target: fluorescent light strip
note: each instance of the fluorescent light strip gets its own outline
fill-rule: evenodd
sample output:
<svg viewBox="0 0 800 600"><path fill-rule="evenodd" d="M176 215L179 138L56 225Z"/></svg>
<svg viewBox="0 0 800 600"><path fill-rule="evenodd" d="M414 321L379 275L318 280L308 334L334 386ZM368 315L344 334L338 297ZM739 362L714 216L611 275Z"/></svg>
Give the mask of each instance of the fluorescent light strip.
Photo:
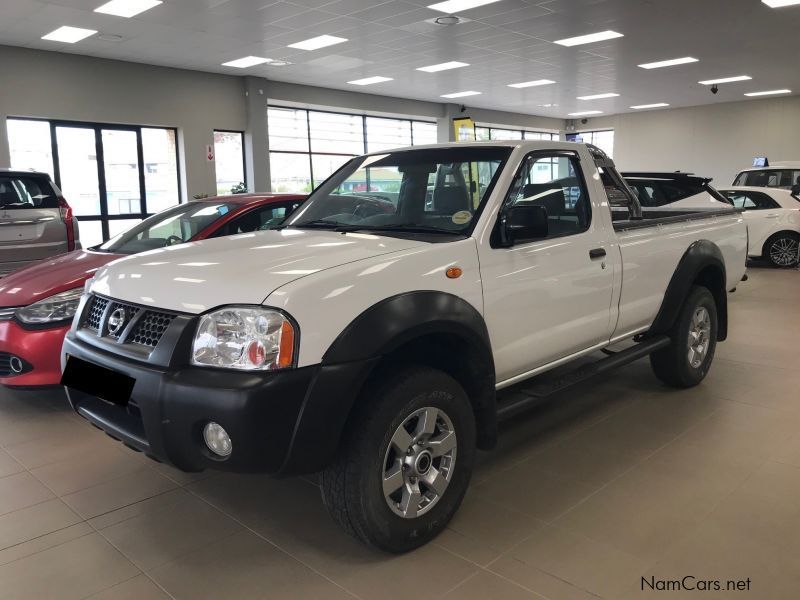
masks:
<svg viewBox="0 0 800 600"><path fill-rule="evenodd" d="M524 82L508 84L507 87L515 88L519 89L546 85L555 84L556 82L551 80L545 79L539 79L541 80L536 80Z"/></svg>
<svg viewBox="0 0 800 600"><path fill-rule="evenodd" d="M700 81L697 83L704 85L711 85L727 83L742 81L751 80L752 77L744 75L742 76L737 76L721 78L709 80Z"/></svg>
<svg viewBox="0 0 800 600"><path fill-rule="evenodd" d="M592 110L594 111L586 111L570 113L569 112L568 116L584 116L602 114L602 111Z"/></svg>
<svg viewBox="0 0 800 600"><path fill-rule="evenodd" d="M779 8L783 7L796 5L800 4L800 0L762 0L763 3L772 8Z"/></svg>
<svg viewBox="0 0 800 600"><path fill-rule="evenodd" d="M777 90L764 91L747 93L743 95L750 97L765 96L769 95L784 94L788 94L793 92L789 89L781 89ZM800 3L800 0L797 1Z"/></svg>
<svg viewBox="0 0 800 600"><path fill-rule="evenodd" d="M112 0L95 9L94 12L129 18L148 10L163 3L162 0Z"/></svg>
<svg viewBox="0 0 800 600"><path fill-rule="evenodd" d="M698 59L691 57L684 57L680 58L666 60L642 64L637 66L644 69L654 69L699 62Z"/></svg>
<svg viewBox="0 0 800 600"><path fill-rule="evenodd" d="M623 37L623 34L609 30L606 31L569 38L554 41L553 43L568 47L598 42Z"/></svg>
<svg viewBox="0 0 800 600"><path fill-rule="evenodd" d="M310 51L334 45L348 41L348 39L329 35L322 35L289 45L288 47Z"/></svg>
<svg viewBox="0 0 800 600"><path fill-rule="evenodd" d="M451 61L447 62L418 68L416 70L430 73L453 69L458 68L470 66L469 64L457 61Z"/></svg>
<svg viewBox="0 0 800 600"><path fill-rule="evenodd" d="M443 95L440 97L447 98L458 98L477 95L481 95L481 92L475 91L464 91L460 92L452 93Z"/></svg>
<svg viewBox="0 0 800 600"><path fill-rule="evenodd" d="M599 94L577 97L578 100L594 100L610 98L617 97L621 94L615 93L603 93Z"/></svg>
<svg viewBox="0 0 800 600"><path fill-rule="evenodd" d="M669 106L669 103L655 103L651 104L639 105L632 106L629 108L639 110L643 109L647 109L660 108Z"/></svg>
<svg viewBox="0 0 800 600"><path fill-rule="evenodd" d="M41 37L44 40L68 43L75 43L93 35L97 33L97 31L93 30L68 26L63 26Z"/></svg>
<svg viewBox="0 0 800 600"><path fill-rule="evenodd" d="M370 77L351 81L346 82L349 84L365 86L384 82L392 81L394 79L389 77L377 76Z"/></svg>
<svg viewBox="0 0 800 600"><path fill-rule="evenodd" d="M249 56L230 61L222 64L222 66L240 68L246 68L262 64L271 62L271 59L254 56Z"/></svg>
<svg viewBox="0 0 800 600"><path fill-rule="evenodd" d="M450 14L465 11L474 8L498 2L499 0L447 0L442 2L436 3L428 6L428 8Z"/></svg>

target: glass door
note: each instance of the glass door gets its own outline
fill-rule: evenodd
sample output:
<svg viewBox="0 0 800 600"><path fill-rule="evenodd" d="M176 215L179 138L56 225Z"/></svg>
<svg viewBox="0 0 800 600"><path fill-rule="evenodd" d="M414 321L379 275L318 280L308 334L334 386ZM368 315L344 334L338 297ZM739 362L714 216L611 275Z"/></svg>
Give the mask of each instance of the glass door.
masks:
<svg viewBox="0 0 800 600"><path fill-rule="evenodd" d="M144 174L141 163L139 132L133 129L116 129L104 128L100 131L103 157L101 173L104 182L108 223L107 237L113 237L138 223L145 212L142 201L144 185Z"/></svg>

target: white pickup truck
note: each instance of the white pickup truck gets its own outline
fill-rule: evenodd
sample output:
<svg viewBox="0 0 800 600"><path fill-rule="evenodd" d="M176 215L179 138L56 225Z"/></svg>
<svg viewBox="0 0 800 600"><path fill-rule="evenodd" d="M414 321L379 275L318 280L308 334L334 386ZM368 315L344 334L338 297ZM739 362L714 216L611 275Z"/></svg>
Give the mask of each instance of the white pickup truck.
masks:
<svg viewBox="0 0 800 600"><path fill-rule="evenodd" d="M378 153L354 158L320 186L284 228L181 245L120 259L100 270L88 285L63 348L64 383L74 410L124 444L185 470L220 469L288 474L321 471L322 496L333 517L350 533L379 548L398 553L426 543L446 526L467 491L476 450L494 447L500 420L517 415L541 397L585 378L649 355L655 375L669 385L688 388L701 382L710 368L716 345L727 334L727 292L734 289L745 272L747 237L742 215L735 208L642 216L635 196L600 149L581 144L539 141L439 145ZM622 341L627 348L542 383L539 374ZM626 206L631 213L612 216L608 193L614 187L614 204Z"/></svg>

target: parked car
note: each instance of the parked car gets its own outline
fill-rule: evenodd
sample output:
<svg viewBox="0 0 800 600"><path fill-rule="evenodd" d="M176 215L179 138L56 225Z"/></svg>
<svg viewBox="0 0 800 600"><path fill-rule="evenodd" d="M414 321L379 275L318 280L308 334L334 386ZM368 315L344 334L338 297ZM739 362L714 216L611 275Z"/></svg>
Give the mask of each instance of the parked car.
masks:
<svg viewBox="0 0 800 600"><path fill-rule="evenodd" d="M65 254L15 272L0 281L0 384L12 387L57 385L61 377L59 351L83 290L84 284L99 268L116 259L148 250L173 246L184 242L254 231L280 224L303 200L305 196L249 194L214 197L179 205L152 216L125 232L94 248Z"/></svg>
<svg viewBox="0 0 800 600"><path fill-rule="evenodd" d="M737 208L744 209L744 216L749 230L748 256L755 258L767 259L773 266L785 268L797 266L800 249L800 199L789 190L776 188L748 187L740 186L720 190Z"/></svg>
<svg viewBox="0 0 800 600"><path fill-rule="evenodd" d="M765 187L774 188L792 189L795 186L800 185L800 161L786 162L775 163L767 167L754 167L740 171L734 179L733 186Z"/></svg>
<svg viewBox="0 0 800 600"><path fill-rule="evenodd" d="M2 168L0 172L0 277L32 263L80 248L78 224L69 205L58 188L47 173L6 169Z"/></svg>
<svg viewBox="0 0 800 600"><path fill-rule="evenodd" d="M599 148L551 140L436 145L356 157L315 190L302 208L277 230L197 243L126 258L99 269L81 300L63 348L64 382L74 411L125 444L186 471L213 469L291 474L322 471L321 490L330 514L346 531L383 550L400 553L426 543L442 530L459 507L469 482L477 450L495 446L498 420L516 416L542 397L590 376L649 355L656 377L680 389L700 384L711 367L717 341L726 339L728 328L727 291L734 289L745 272L746 228L741 213L728 206L716 211L682 211L663 219L641 214L638 200ZM343 212L340 192L375 168L394 171L401 180L395 212L364 215L357 201ZM624 341L627 347L544 382L532 377ZM633 218L613 222L602 178L614 184ZM449 174L427 202L429 179L446 164Z"/></svg>
<svg viewBox="0 0 800 600"><path fill-rule="evenodd" d="M657 209L667 211L676 210L707 209L716 210L731 204L728 200L710 185L711 178L697 176L693 174L677 172L623 172L622 175L637 197L644 211Z"/></svg>

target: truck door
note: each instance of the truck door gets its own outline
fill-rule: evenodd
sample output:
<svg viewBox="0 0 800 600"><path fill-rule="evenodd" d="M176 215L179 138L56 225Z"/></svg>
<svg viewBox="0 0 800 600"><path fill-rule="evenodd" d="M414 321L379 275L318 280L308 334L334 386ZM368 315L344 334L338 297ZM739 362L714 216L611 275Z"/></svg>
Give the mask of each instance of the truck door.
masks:
<svg viewBox="0 0 800 600"><path fill-rule="evenodd" d="M557 360L607 341L610 336L614 270L618 268L619 256L616 247L605 240L606 221L592 214L592 204L577 153L570 150L534 151L523 161L504 202L504 208L518 204L537 205L546 208L548 227L547 237L508 247L500 247L494 234L491 245L481 244L480 259L483 283L485 315L492 342L498 381L507 380Z"/></svg>

